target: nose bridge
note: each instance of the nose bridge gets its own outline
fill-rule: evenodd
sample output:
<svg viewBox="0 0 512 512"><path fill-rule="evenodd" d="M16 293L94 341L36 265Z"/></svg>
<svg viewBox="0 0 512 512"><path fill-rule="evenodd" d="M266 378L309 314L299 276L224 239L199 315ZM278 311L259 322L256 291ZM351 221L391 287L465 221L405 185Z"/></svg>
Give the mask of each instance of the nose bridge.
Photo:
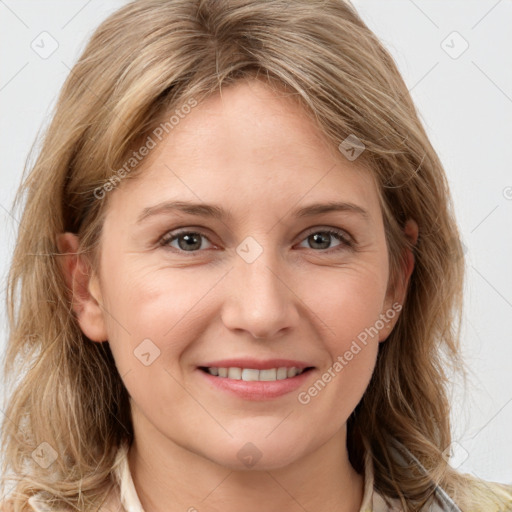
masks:
<svg viewBox="0 0 512 512"><path fill-rule="evenodd" d="M294 297L285 281L287 273L284 268L285 262L278 255L276 250L271 246L270 237L265 237L265 242L261 243L250 235L238 245L234 262L234 267L230 275L229 286L233 288L228 295L230 299L224 304L223 319L225 324L228 328L245 330L258 338L270 337L277 334L282 330L293 326L298 318Z"/></svg>

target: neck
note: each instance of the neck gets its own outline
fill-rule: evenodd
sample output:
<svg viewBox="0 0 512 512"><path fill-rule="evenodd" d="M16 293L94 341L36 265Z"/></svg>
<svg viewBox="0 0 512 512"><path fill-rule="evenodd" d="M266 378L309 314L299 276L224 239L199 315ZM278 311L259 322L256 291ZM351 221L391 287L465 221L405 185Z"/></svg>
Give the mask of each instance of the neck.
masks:
<svg viewBox="0 0 512 512"><path fill-rule="evenodd" d="M319 448L297 460L277 469L235 470L227 468L164 437L159 432L152 436L138 436L135 427L135 440L128 453L128 460L133 481L138 495L145 512L211 512L215 511L232 512L238 511L255 512L265 510L269 512L316 510L328 512L359 512L363 497L364 478L356 472L350 463L346 446L346 426Z"/></svg>

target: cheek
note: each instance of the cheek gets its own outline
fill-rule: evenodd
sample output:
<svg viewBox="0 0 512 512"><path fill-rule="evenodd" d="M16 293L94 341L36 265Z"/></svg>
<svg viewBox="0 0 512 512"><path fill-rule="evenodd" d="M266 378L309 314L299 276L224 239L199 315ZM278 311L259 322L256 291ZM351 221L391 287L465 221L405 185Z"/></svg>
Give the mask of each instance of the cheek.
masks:
<svg viewBox="0 0 512 512"><path fill-rule="evenodd" d="M177 350L196 330L199 332L211 316L218 314L226 297L219 295L218 288L225 288L219 282L225 273L225 269L212 267L164 268L158 265L142 267L136 258L124 265L106 265L103 285L108 332L112 339L117 333L124 338L129 337L132 350L146 338L152 339L159 348ZM341 267L318 267L309 272L298 271L287 274L287 283L297 298L290 297L284 300L297 300L296 308L302 308L309 319L325 337L341 349L350 340L375 323L381 311L385 293L386 278L378 264L362 261ZM166 347L172 339L173 347ZM121 258L110 259L120 262Z"/></svg>
<svg viewBox="0 0 512 512"><path fill-rule="evenodd" d="M317 392L323 396L323 404L336 403L340 408L337 413L342 417L349 414L360 400L369 382L374 369L379 346L380 317L384 300L387 281L387 275L379 265L362 264L338 269L330 268L323 278L320 272L310 277L303 290L304 300L312 313L309 318L316 318L317 332L322 332L322 342L329 358L319 377L321 381L314 389L306 390L305 400L314 399ZM305 295L307 289L317 291ZM328 389L324 390L322 381Z"/></svg>
<svg viewBox="0 0 512 512"><path fill-rule="evenodd" d="M130 395L139 408L144 410L147 416L155 415L154 418L167 418L170 410L163 410L162 405L172 400L175 408L186 407L190 397L178 383L185 380L186 367L181 367L180 363L189 346L204 333L204 319L201 319L201 304L200 299L211 285L208 279L190 279L190 273L175 271L171 280L169 271L162 269L150 271L133 268L128 271L118 272L108 281L109 313L107 315L109 342L118 370ZM190 284L200 282L199 286ZM131 279L124 279L127 274ZM167 278L161 279L164 274Z"/></svg>
<svg viewBox="0 0 512 512"><path fill-rule="evenodd" d="M383 273L376 265L354 265L350 267L345 267L337 269L330 268L323 273L319 272L312 273L302 285L300 293L308 307L318 318L319 324L323 325L323 332L332 347L341 350L361 333L375 325L382 311L385 295L387 280L387 274Z"/></svg>
<svg viewBox="0 0 512 512"><path fill-rule="evenodd" d="M321 342L327 354L324 366L320 370L317 378L310 387L302 390L298 398L308 412L314 411L314 418L330 417L332 421L331 426L333 433L340 424L345 422L360 401L369 383L374 370L379 347L377 323L380 317L385 293L385 276L372 269L377 267L356 268L341 268L333 279L333 269L329 270L329 279L311 278L311 283L322 284L321 288L316 287L318 293L310 293L305 301L312 313L309 318L316 318L317 331L322 333Z"/></svg>
<svg viewBox="0 0 512 512"><path fill-rule="evenodd" d="M144 268L134 263L124 267L112 268L112 273L106 278L104 286L107 312L106 317L109 339L116 360L125 370L133 366L134 356L143 342L157 354L159 350L159 363L165 362L165 367L174 364L174 360L184 352L192 340L199 338L207 321L209 299L208 295L224 272L210 271L200 272L197 268L179 269L170 269L153 266Z"/></svg>

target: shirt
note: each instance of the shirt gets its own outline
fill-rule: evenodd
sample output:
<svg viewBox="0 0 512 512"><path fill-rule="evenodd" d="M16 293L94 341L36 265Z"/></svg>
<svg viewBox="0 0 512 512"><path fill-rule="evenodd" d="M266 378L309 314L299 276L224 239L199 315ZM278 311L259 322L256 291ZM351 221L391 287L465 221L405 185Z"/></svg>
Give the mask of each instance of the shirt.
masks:
<svg viewBox="0 0 512 512"><path fill-rule="evenodd" d="M128 446L125 442L118 450L113 468L113 473L116 484L116 491L110 494L105 504L101 507L102 512L144 512L135 488L128 463ZM391 499L379 493L374 487L374 481L373 466L369 457L365 460L363 500L359 512L402 512L399 499ZM429 504L424 508L425 512L461 512L460 508L452 501L442 488L438 486ZM481 512L512 512L512 487L494 483L488 483L489 493L495 490L501 497L505 493L510 498L509 505L504 509L499 507L486 510ZM32 496L28 502L34 512L54 512L36 496ZM406 451L411 458L415 457L401 445L402 449ZM476 510L464 512L480 512Z"/></svg>

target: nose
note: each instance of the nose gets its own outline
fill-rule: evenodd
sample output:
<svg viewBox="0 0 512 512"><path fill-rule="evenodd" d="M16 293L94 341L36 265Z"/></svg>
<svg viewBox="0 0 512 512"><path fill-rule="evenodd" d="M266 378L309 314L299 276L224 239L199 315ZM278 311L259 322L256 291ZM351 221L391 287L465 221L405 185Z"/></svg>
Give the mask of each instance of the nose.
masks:
<svg viewBox="0 0 512 512"><path fill-rule="evenodd" d="M236 331L245 331L258 339L270 339L281 335L291 330L297 325L300 318L299 306L300 301L292 283L289 272L283 267L287 263L276 258L271 250L265 249L258 258L250 263L236 255L234 265L225 284L226 296L222 309L222 321L228 329Z"/></svg>

